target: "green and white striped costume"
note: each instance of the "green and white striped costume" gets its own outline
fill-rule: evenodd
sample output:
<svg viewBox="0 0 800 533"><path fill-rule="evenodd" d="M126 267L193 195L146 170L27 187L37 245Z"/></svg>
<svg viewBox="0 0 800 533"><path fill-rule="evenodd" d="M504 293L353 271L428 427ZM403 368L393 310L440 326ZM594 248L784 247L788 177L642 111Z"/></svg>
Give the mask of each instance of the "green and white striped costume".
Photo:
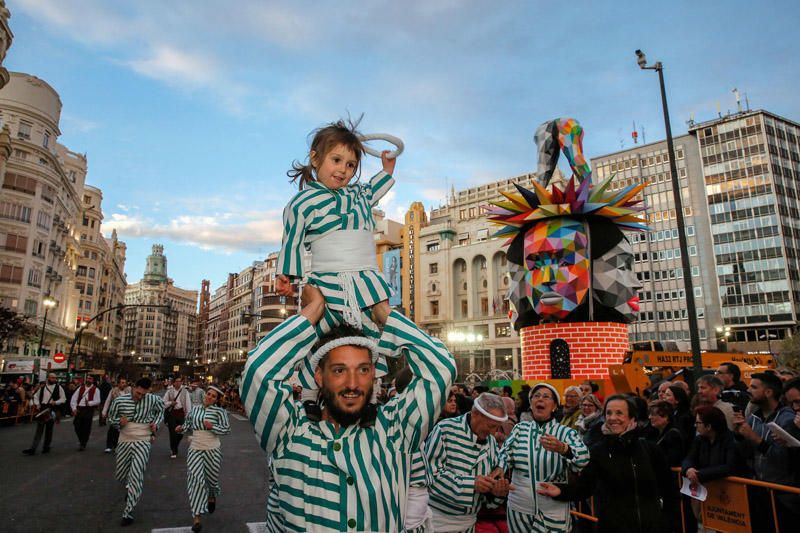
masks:
<svg viewBox="0 0 800 533"><path fill-rule="evenodd" d="M164 404L161 398L153 394L145 394L139 402L134 400L130 392L120 396L113 401L108 416L108 423L120 430L120 437L116 452L116 464L115 475L118 480L124 483L127 491L126 503L122 514L123 518L132 518L132 513L141 496L143 488L144 474L148 463L151 446L151 437L148 425L155 424L156 428L163 422L164 412ZM120 428L120 420L124 416L129 422L124 426Z"/></svg>
<svg viewBox="0 0 800 533"><path fill-rule="evenodd" d="M424 452L429 462L433 482L429 486L430 506L433 511L435 525L442 519L450 520L459 517L476 517L482 506L493 507L497 506L493 496L481 494L475 490L475 477L489 475L498 465L499 448L493 435L488 436L485 443L481 444L469 426L470 412L458 417L446 419L438 423L425 442ZM474 519L473 525L458 529L447 529L447 531L474 531Z"/></svg>
<svg viewBox="0 0 800 533"><path fill-rule="evenodd" d="M227 411L215 405L207 407L201 404L193 406L183 424L183 432L193 431L187 457L188 492L192 516L197 516L208 512L207 504L209 498L216 498L220 493L219 477L222 458L221 448L218 436L230 433L230 424ZM206 429L204 422L212 423L211 430Z"/></svg>
<svg viewBox="0 0 800 533"><path fill-rule="evenodd" d="M309 420L301 403L293 401L291 385L287 382L296 363L307 357L318 337L312 324L302 314L286 320L261 341L251 353L245 366L241 397L262 446L271 457L273 474L285 531L379 531L400 531L409 479L409 456L428 432L443 406L445 394L455 375L455 362L442 343L420 331L413 323L397 312L391 312L379 342L381 352L396 356L404 353L414 376L406 390L379 408L374 425L370 427L351 426L338 428L330 422Z"/></svg>
<svg viewBox="0 0 800 533"><path fill-rule="evenodd" d="M405 527L406 533L433 533L432 525L430 523L429 511L428 518L421 524L415 527L414 524L409 525L409 518L417 522L422 519L423 515L421 505L427 506L428 497L427 492L428 488L433 480L431 470L426 456L421 449L411 454L411 459L409 489L409 501L415 497L415 490L421 496L425 496L419 504L415 504L410 501L406 508ZM411 512L414 516L410 517L408 512Z"/></svg>
<svg viewBox="0 0 800 533"><path fill-rule="evenodd" d="M570 531L569 503L556 501L548 497L537 494L535 485L539 482L562 483L566 482L569 471L578 472L589 463L590 453L576 430L562 425L555 418L541 424L535 421L524 421L516 425L500 451L500 466L512 473L512 483L516 486L516 490L509 493L507 510L509 533ZM545 434L551 435L568 444L571 452L566 456L545 450L540 443L540 439Z"/></svg>
<svg viewBox="0 0 800 533"><path fill-rule="evenodd" d="M339 271L304 273L303 268L303 251L313 242L336 231L345 230L363 230L371 233L375 227L372 209L394 184L392 176L381 171L370 179L369 183L355 183L333 191L317 181L311 182L291 200L284 210L283 217L284 229L282 246L277 263L277 272L294 278L302 278L307 274L307 282L321 289L326 301L326 306L333 312L325 314L319 325L323 332L341 320L341 314L345 307L345 292L340 282ZM359 308L364 309L389 298L391 289L381 273L373 270L364 270L359 272L353 272L353 283ZM362 316L365 332L376 339L381 333L370 319Z"/></svg>

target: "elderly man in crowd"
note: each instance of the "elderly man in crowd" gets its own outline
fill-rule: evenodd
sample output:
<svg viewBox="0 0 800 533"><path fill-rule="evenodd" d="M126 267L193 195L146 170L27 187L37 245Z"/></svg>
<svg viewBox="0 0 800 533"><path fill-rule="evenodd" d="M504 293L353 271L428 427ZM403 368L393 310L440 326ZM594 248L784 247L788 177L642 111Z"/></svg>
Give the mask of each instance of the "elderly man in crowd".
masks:
<svg viewBox="0 0 800 533"><path fill-rule="evenodd" d="M424 452L430 465L432 481L428 487L430 507L433 513L432 520L435 532L473 532L478 513L483 506L493 507L500 503L498 499L507 496L510 486L498 464L499 447L494 435L508 418L503 401L500 397L491 393L482 393L476 399L470 412L460 416L443 420L434 429L425 443Z"/></svg>

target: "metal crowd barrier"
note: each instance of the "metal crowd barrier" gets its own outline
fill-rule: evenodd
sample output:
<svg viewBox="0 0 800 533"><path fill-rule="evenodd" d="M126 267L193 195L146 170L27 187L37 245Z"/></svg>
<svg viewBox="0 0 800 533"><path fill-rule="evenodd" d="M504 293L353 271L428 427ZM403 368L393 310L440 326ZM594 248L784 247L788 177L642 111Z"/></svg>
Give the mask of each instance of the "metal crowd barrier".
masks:
<svg viewBox="0 0 800 533"><path fill-rule="evenodd" d="M708 497L705 502L700 502L700 515L703 520L703 527L725 533L736 533L748 531L752 531L752 525L747 492L747 486L762 488L768 490L771 507L771 513L776 533L780 533L780 528L775 498L776 492L800 495L800 488L746 478L732 476L711 482L706 484L713 502L720 500L721 507L716 503L709 503ZM600 520L594 515L594 501L590 498L589 509L584 509L583 501L577 504L577 509L571 510L571 515L576 518L596 523ZM684 506L680 504L681 528L683 533L687 533ZM676 467L671 470L676 473L679 488L682 482L680 468ZM726 519L730 524L725 525Z"/></svg>

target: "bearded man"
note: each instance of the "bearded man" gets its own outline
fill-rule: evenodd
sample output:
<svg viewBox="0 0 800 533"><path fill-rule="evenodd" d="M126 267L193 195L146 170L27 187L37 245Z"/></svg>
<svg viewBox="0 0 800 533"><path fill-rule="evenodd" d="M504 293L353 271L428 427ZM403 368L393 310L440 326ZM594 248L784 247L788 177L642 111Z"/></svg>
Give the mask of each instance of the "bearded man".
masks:
<svg viewBox="0 0 800 533"><path fill-rule="evenodd" d="M410 456L419 446L435 422L455 374L454 359L441 342L428 336L402 315L391 310L385 300L372 308L371 319L384 329L378 343L351 328L337 327L320 339L315 329L324 312L325 300L317 288L307 285L302 293L305 301L301 314L288 319L264 338L250 355L245 367L241 396L262 446L270 456L279 517L289 531L397 531L402 529L409 475ZM406 389L380 408L371 403L375 376L375 364L379 354L391 356L403 355L414 376ZM319 409L312 409L313 402L303 404L294 400L290 378L297 363L310 363L319 392Z"/></svg>

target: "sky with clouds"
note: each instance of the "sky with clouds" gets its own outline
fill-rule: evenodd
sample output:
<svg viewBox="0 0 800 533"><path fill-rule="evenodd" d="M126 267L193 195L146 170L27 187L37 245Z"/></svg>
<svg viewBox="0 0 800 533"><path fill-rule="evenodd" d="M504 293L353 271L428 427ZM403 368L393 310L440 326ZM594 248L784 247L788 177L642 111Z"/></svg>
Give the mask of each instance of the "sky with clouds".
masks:
<svg viewBox="0 0 800 533"><path fill-rule="evenodd" d="M153 243L163 243L176 285L198 289L203 278L221 286L228 272L237 272L280 247L282 208L295 192L285 176L293 160L307 157L309 131L341 116L364 114L361 131L390 133L401 137L407 147L396 168L397 183L381 206L398 221L413 200L434 208L445 201L446 192L533 171L537 163L532 134L540 122L560 116L575 116L585 127L584 148L590 157L631 146L632 122L644 127L647 140L657 141L665 136L656 74L638 70L633 52L637 47L664 64L674 134L685 133L687 119L706 120L736 107L732 88L746 94L750 103L800 122L797 57L796 23L800 18L800 3L793 1L574 2L434 0L347 2L238 0L229 4L204 0L8 0L14 41L4 65L10 70L31 73L51 83L63 100L60 143L89 157L88 183L103 189L104 231L116 228L128 246L127 279L138 282ZM379 160L368 157L362 170L365 178L379 169Z"/></svg>

